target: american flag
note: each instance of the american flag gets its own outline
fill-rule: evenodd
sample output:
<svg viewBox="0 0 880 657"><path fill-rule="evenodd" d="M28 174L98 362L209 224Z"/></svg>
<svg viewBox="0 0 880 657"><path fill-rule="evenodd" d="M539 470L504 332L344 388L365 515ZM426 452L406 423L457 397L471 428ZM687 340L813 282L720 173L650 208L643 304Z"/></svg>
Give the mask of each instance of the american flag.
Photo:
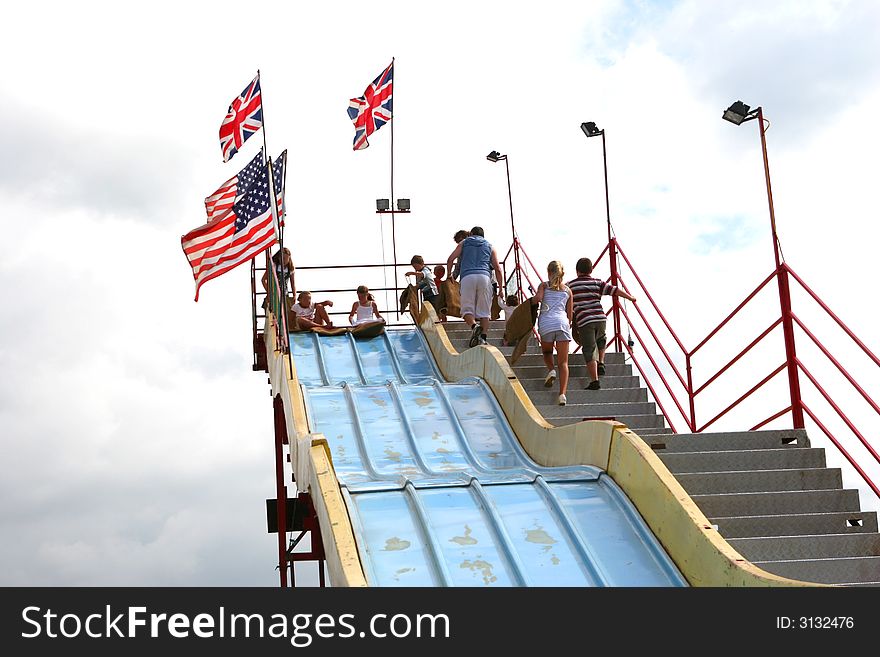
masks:
<svg viewBox="0 0 880 657"><path fill-rule="evenodd" d="M181 238L182 248L192 268L196 286L195 301L198 301L199 289L206 281L221 275L256 256L273 245L277 240L269 191L268 170L267 166L261 168L253 183L242 198L222 217L189 232Z"/></svg>
<svg viewBox="0 0 880 657"><path fill-rule="evenodd" d="M213 194L205 199L208 224L221 217L232 208L236 200L243 196L248 189L253 183L261 168L265 166L263 158L263 148L259 152L245 168L228 180Z"/></svg>
<svg viewBox="0 0 880 657"><path fill-rule="evenodd" d="M353 143L353 150L360 150L368 147L367 137L392 119L392 84L394 60L369 86L361 97L351 99L347 112L355 127L356 131Z"/></svg>
<svg viewBox="0 0 880 657"><path fill-rule="evenodd" d="M273 181L276 198L276 214L282 227L284 224L284 217L286 213L286 208L284 202L284 194L286 182L286 168L287 150L285 149L277 159L273 162Z"/></svg>
<svg viewBox="0 0 880 657"><path fill-rule="evenodd" d="M224 162L229 161L236 153L247 139L262 127L262 111L259 72L252 82L251 81L240 95L233 100L223 121L219 132L220 142Z"/></svg>

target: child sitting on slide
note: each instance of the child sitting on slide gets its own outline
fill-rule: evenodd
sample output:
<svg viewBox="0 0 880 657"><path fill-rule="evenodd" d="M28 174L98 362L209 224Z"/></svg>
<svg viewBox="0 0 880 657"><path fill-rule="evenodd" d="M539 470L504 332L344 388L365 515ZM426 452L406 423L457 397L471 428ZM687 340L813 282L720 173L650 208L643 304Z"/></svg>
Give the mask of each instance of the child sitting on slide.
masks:
<svg viewBox="0 0 880 657"><path fill-rule="evenodd" d="M333 302L329 300L317 303L313 303L311 299L311 293L307 291L299 292L297 299L297 303L292 306L291 311L295 314L298 329L307 329L322 326L328 328L333 328L333 325L328 316L325 306L333 307Z"/></svg>

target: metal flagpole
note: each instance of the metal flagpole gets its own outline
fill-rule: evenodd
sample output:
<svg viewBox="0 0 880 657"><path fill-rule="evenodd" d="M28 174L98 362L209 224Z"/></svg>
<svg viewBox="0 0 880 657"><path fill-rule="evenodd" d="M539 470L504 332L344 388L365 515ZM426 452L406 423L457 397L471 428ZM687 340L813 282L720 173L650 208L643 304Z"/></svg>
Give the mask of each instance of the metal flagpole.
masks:
<svg viewBox="0 0 880 657"><path fill-rule="evenodd" d="M395 291L394 295L395 309L395 316L399 321L399 305L398 301L400 294L399 290L397 264L395 221L395 209L394 184L394 128L393 89L395 73L394 72L394 56L391 63L392 74L392 116L390 121L391 125L391 139L390 143L391 153L390 181L391 189L391 212L392 234L394 281Z"/></svg>
<svg viewBox="0 0 880 657"><path fill-rule="evenodd" d="M266 138L265 117L265 112L262 95L262 84L261 86L261 107L262 125L264 145L264 157L263 164L266 164L268 157L268 151ZM260 76L260 72L258 68L258 73L257 77L258 83L261 83Z"/></svg>

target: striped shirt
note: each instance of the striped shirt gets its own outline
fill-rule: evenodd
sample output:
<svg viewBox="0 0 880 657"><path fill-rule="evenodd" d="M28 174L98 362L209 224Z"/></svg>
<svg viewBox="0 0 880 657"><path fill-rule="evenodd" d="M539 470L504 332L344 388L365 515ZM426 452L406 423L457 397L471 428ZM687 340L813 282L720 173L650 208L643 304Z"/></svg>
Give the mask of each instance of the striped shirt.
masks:
<svg viewBox="0 0 880 657"><path fill-rule="evenodd" d="M603 322L607 319L600 300L602 295L611 295L617 292L617 287L598 279L587 275L583 275L567 283L573 294L573 309L575 322L579 327L594 322Z"/></svg>

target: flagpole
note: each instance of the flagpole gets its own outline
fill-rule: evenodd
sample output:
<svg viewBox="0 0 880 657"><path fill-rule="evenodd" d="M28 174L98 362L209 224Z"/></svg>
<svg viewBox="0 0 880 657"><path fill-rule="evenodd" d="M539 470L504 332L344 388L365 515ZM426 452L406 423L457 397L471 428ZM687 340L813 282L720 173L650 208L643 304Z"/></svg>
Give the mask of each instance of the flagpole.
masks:
<svg viewBox="0 0 880 657"><path fill-rule="evenodd" d="M395 316L399 321L399 304L396 302L400 295L399 290L397 264L395 220L394 172L394 110L392 109L391 126L391 138L390 142L391 154L390 182L391 188L391 211L392 235L394 275L395 295ZM393 76L395 58L393 56L391 67ZM392 108L393 108L393 95L392 97Z"/></svg>
<svg viewBox="0 0 880 657"><path fill-rule="evenodd" d="M271 160L268 154L265 120L265 105L263 102L263 96L260 71L258 68L257 75L257 80L261 87L261 97L260 101L261 109L262 123L261 127L263 134L264 145L263 150L264 155L263 164L268 166L269 185L271 200L273 221L279 244L279 248L283 253L283 232L277 215L276 202L276 197L274 187L274 177L272 169ZM284 273L286 266L283 256L281 258L281 271L282 279L279 284L283 282ZM267 256L267 267L271 265L271 260L268 255L272 247L268 247L265 252ZM284 304L287 291L285 286L282 297L282 305Z"/></svg>
<svg viewBox="0 0 880 657"><path fill-rule="evenodd" d="M265 118L265 106L262 100L262 88L259 68L257 78L257 79L261 86L261 99L260 104L261 106L262 126L264 145L264 157L263 164L265 165L269 157L268 155L268 151L266 135Z"/></svg>

